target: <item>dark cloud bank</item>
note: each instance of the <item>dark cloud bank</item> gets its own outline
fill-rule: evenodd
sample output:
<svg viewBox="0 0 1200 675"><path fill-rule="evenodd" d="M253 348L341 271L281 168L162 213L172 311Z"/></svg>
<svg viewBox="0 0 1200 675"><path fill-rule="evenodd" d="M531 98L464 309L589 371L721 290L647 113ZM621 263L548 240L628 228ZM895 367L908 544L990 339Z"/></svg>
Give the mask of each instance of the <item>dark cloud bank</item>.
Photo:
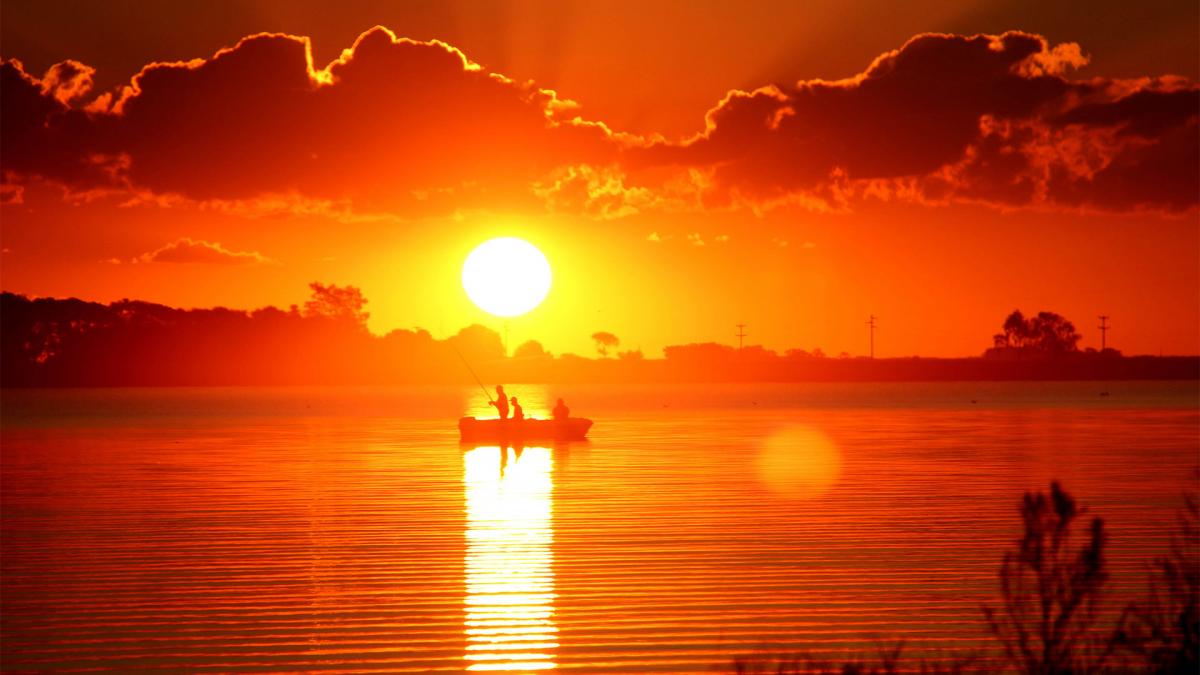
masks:
<svg viewBox="0 0 1200 675"><path fill-rule="evenodd" d="M161 201L252 203L264 199L338 205L350 211L409 215L455 208L546 205L617 217L651 208L764 207L790 203L818 209L850 210L858 199L892 199L935 204L974 202L1002 208L1177 213L1196 209L1200 187L1199 88L1183 78L1073 79L1070 72L1087 61L1075 44L1052 46L1039 36L1013 32L998 36L920 35L876 59L862 74L844 81L807 81L731 92L706 114L704 130L691 138L673 140L616 133L600 122L578 118L578 107L551 92L489 72L448 44L399 39L385 29L374 28L326 67L313 66L308 39L280 34L253 35L205 60L149 64L118 92L93 93L91 67L68 60L37 78L13 58L0 65L0 142L5 194L21 198L20 186L35 179L57 183L73 193L118 192Z"/></svg>

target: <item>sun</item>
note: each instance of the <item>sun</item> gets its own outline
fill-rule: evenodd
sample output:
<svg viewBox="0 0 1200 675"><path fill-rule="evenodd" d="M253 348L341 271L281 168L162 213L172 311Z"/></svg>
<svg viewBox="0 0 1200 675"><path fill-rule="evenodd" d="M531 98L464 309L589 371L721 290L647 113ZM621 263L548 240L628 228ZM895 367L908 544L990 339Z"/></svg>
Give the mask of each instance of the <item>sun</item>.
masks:
<svg viewBox="0 0 1200 675"><path fill-rule="evenodd" d="M542 252L529 242L516 237L505 237L489 240L479 245L467 257L462 268L462 284L469 298L481 309L496 316L513 317L527 313L538 306L548 294L551 284L551 270L548 260Z"/></svg>

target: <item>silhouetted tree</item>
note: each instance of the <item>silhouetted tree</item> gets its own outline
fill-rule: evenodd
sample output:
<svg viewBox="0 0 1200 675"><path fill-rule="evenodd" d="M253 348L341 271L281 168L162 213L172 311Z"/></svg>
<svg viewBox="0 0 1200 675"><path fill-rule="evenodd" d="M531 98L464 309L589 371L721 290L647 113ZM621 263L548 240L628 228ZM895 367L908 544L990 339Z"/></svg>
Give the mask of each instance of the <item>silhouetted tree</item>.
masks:
<svg viewBox="0 0 1200 675"><path fill-rule="evenodd" d="M1002 341L1004 345L1016 348L1027 346L1029 335L1029 328L1028 323L1020 309L1013 311L1005 320L1002 327L1003 331L998 337L1002 337Z"/></svg>
<svg viewBox="0 0 1200 675"><path fill-rule="evenodd" d="M498 333L484 326L477 324L473 324L461 330L455 335L447 339L461 354L471 362L500 359L506 356L502 339Z"/></svg>
<svg viewBox="0 0 1200 675"><path fill-rule="evenodd" d="M1003 603L1002 608L984 607L984 614L993 633L1003 642L1008 659L1021 671L1030 675L1058 675L1100 670L1108 654L1108 649L1097 649L1093 633L1098 599L1108 577L1104 557L1105 536L1102 518L1092 518L1087 541L1077 549L1072 547L1072 525L1084 513L1058 483L1053 482L1050 493L1025 494L1021 511L1025 530L1016 550L1006 553L999 573Z"/></svg>
<svg viewBox="0 0 1200 675"><path fill-rule="evenodd" d="M1041 349L1052 353L1071 352L1078 350L1077 344L1081 337L1071 322L1056 313L1048 312L1039 312L1037 316L1029 321L1029 330L1032 334L1036 345Z"/></svg>
<svg viewBox="0 0 1200 675"><path fill-rule="evenodd" d="M313 297L304 304L304 314L305 318L325 318L352 322L365 328L369 313L363 310L367 302L359 288L352 286L339 287L332 284L326 285L313 281L309 285Z"/></svg>
<svg viewBox="0 0 1200 675"><path fill-rule="evenodd" d="M747 363L774 361L778 358L778 354L772 350L766 348L761 345L747 345L738 351L738 358Z"/></svg>
<svg viewBox="0 0 1200 675"><path fill-rule="evenodd" d="M591 338L596 344L596 348L601 357L607 357L609 349L619 346L620 342L619 338L612 333L601 331L592 334Z"/></svg>
<svg viewBox="0 0 1200 675"><path fill-rule="evenodd" d="M644 360L644 353L640 350L629 350L617 353L618 359L625 361L639 361Z"/></svg>
<svg viewBox="0 0 1200 675"><path fill-rule="evenodd" d="M546 351L541 343L535 340L528 340L517 347L514 353L514 358L550 358L553 356L547 351Z"/></svg>
<svg viewBox="0 0 1200 675"><path fill-rule="evenodd" d="M1038 352L1051 355L1077 351L1077 343L1081 338L1070 321L1053 312L1040 312L1032 318L1026 318L1019 310L1015 310L1004 320L1002 333L993 336L994 349L1000 350L1009 349Z"/></svg>

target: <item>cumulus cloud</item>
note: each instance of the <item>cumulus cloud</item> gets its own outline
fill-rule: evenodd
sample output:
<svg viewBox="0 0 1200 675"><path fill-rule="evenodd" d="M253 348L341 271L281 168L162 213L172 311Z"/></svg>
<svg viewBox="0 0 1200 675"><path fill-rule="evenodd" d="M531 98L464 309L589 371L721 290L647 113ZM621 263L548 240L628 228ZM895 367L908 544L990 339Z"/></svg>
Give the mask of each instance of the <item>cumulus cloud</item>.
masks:
<svg viewBox="0 0 1200 675"><path fill-rule="evenodd" d="M713 191L727 200L748 199L761 202L803 197L836 209L857 198L876 197L936 202L979 201L1003 207L1074 207L1107 210L1182 210L1196 207L1200 145L1196 142L1200 92L1195 84L1170 77L1135 81L1068 79L1064 73L1087 62L1077 44L1051 46L1040 36L1012 32L999 36L918 35L897 50L880 56L860 76L840 81L813 80L730 93L707 114L705 131L681 143L659 142L630 151L637 164L714 168Z"/></svg>
<svg viewBox="0 0 1200 675"><path fill-rule="evenodd" d="M138 263L188 263L229 265L278 264L257 252L237 252L226 249L219 243L183 237L160 248L137 257L131 262Z"/></svg>
<svg viewBox="0 0 1200 675"><path fill-rule="evenodd" d="M448 44L400 39L381 27L363 33L341 57L320 70L314 68L308 39L280 34L253 35L207 59L146 65L117 95L79 108L68 103L90 84L90 68L60 64L40 79L30 76L16 60L2 65L4 168L11 172L50 178L77 190L124 186L196 200L233 200L294 195L312 200L348 200L359 210L429 210L429 195L439 195L455 207L530 199L529 184L557 167L581 162L601 164L613 150L605 127L568 118L572 108L550 91L485 71Z"/></svg>
<svg viewBox="0 0 1200 675"><path fill-rule="evenodd" d="M206 59L147 65L117 92L93 93L93 68L73 60L57 64L37 78L15 59L0 63L0 139L4 202L20 199L20 184L49 179L80 195L122 193L161 204L221 204L232 210L291 208L329 213L415 216L475 208L540 208L610 219L659 210L803 208L837 213L866 198L938 203L974 202L1007 208L1184 211L1197 207L1200 155L1197 137L1200 88L1183 78L1073 79L1070 73L1088 60L1073 42L1052 46L1039 36L1016 32L996 36L920 35L878 58L857 76L841 81L810 80L729 92L706 115L704 132L678 142L615 133L600 122L582 120L577 105L548 90L488 71L445 42L405 40L378 26L362 35L339 58L321 68L313 63L308 38L277 34L252 35Z"/></svg>
<svg viewBox="0 0 1200 675"><path fill-rule="evenodd" d="M43 94L48 95L63 104L67 104L74 100L82 97L91 91L93 84L94 68L73 60L69 60L53 65L41 79L41 90Z"/></svg>

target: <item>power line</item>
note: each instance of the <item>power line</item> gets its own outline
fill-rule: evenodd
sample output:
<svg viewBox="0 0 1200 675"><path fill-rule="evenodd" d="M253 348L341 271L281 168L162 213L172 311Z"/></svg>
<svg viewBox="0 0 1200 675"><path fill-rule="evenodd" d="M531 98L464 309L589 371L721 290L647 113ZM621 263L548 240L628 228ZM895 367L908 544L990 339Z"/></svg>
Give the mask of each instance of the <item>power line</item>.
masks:
<svg viewBox="0 0 1200 675"><path fill-rule="evenodd" d="M869 321L865 323L869 324L870 337L870 358L874 359L874 334L876 326L876 318L873 314L869 316Z"/></svg>

